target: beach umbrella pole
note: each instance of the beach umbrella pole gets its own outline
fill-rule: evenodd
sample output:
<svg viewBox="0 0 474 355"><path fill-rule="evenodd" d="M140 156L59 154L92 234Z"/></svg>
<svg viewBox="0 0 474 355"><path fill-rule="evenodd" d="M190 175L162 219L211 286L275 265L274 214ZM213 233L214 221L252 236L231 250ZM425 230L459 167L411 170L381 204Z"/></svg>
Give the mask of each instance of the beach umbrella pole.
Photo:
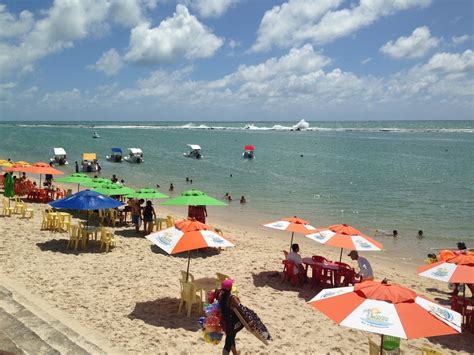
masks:
<svg viewBox="0 0 474 355"><path fill-rule="evenodd" d="M188 261L187 265L186 278L186 284L188 281L189 272L190 262L190 251L188 251Z"/></svg>
<svg viewBox="0 0 474 355"><path fill-rule="evenodd" d="M340 253L340 258L339 262L343 261L342 260L342 257L343 249L342 247Z"/></svg>
<svg viewBox="0 0 474 355"><path fill-rule="evenodd" d="M381 334L381 338L380 349L380 355L383 355L383 340L384 336L385 335Z"/></svg>
<svg viewBox="0 0 474 355"><path fill-rule="evenodd" d="M289 250L290 248L289 252L293 251L291 249L291 248L293 244L294 232L292 232L292 234L290 244L290 246Z"/></svg>

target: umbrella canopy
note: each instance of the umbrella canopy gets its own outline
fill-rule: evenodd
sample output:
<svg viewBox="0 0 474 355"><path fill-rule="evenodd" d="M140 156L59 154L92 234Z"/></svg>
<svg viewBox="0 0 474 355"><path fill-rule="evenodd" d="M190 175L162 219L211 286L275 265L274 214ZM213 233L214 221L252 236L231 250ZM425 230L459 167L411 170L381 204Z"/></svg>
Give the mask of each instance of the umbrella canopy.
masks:
<svg viewBox="0 0 474 355"><path fill-rule="evenodd" d="M0 160L0 166L5 167L12 167L13 165L14 164L6 160Z"/></svg>
<svg viewBox="0 0 474 355"><path fill-rule="evenodd" d="M91 187L96 188L94 187L99 187L106 184L112 184L112 181L108 179L104 178L92 178L94 179L89 179L89 180L82 183L80 184L87 187Z"/></svg>
<svg viewBox="0 0 474 355"><path fill-rule="evenodd" d="M136 190L134 193L128 194L124 197L130 198L147 199L147 200L152 199L157 199L166 198L170 197L164 194L163 194L157 190L149 188L141 188L143 189Z"/></svg>
<svg viewBox="0 0 474 355"><path fill-rule="evenodd" d="M109 197L103 195L94 191L86 190L75 193L72 195L66 197L49 203L50 206L57 209L65 209L86 210L90 210L109 209L118 207L123 205L123 203Z"/></svg>
<svg viewBox="0 0 474 355"><path fill-rule="evenodd" d="M121 196L130 194L134 192L135 192L135 190L128 187L123 186L111 183L109 183L94 188L94 191L107 196Z"/></svg>
<svg viewBox="0 0 474 355"><path fill-rule="evenodd" d="M317 229L308 223L309 222L295 216L294 217L284 218L278 221L266 224L263 225L266 227L286 231L291 231L292 233L290 244L290 252L293 241L294 233L302 233L304 234L313 232Z"/></svg>
<svg viewBox="0 0 474 355"><path fill-rule="evenodd" d="M344 248L353 250L364 251L379 251L383 249L383 245L372 238L362 233L358 230L346 224L338 224L323 228L320 228L313 232L305 235L306 237L322 244L341 248L340 261L342 258L342 252Z"/></svg>
<svg viewBox="0 0 474 355"><path fill-rule="evenodd" d="M40 174L60 175L64 174L63 172L52 167L48 164L44 163L36 163L32 165L28 166L24 166L18 165L16 163L11 167L5 170L11 172L22 172L36 174L42 175Z"/></svg>
<svg viewBox="0 0 474 355"><path fill-rule="evenodd" d="M219 248L234 247L235 245L216 232L215 229L207 225L192 219L188 219L176 222L174 227L162 230L151 234L145 237L149 240L169 254L174 254L188 251L187 277L189 273L190 255L189 251L209 247Z"/></svg>
<svg viewBox="0 0 474 355"><path fill-rule="evenodd" d="M178 197L170 199L162 203L162 205L169 205L190 206L223 206L227 205L227 204L219 200L213 198L209 196L205 193L199 190L192 189L181 193L182 194Z"/></svg>
<svg viewBox="0 0 474 355"><path fill-rule="evenodd" d="M14 163L14 165L26 167L31 165L31 164L25 161L18 161Z"/></svg>
<svg viewBox="0 0 474 355"><path fill-rule="evenodd" d="M92 180L90 177L85 174L77 173L75 173L65 177L60 177L56 179L56 182L70 183L74 183L78 184L78 192L79 190L79 185L83 184Z"/></svg>
<svg viewBox="0 0 474 355"><path fill-rule="evenodd" d="M461 315L457 312L451 310L423 297L418 296L414 291L398 285L371 281L365 281L354 286L323 290L312 299L308 303L336 322L337 324L374 333L408 339L461 333Z"/></svg>
<svg viewBox="0 0 474 355"><path fill-rule="evenodd" d="M453 283L474 283L474 255L469 255L461 254L447 260L436 262L431 264L418 267L417 271L419 275L441 281Z"/></svg>
<svg viewBox="0 0 474 355"><path fill-rule="evenodd" d="M4 196L9 198L15 196L14 180L12 175L11 173L7 173L4 180Z"/></svg>

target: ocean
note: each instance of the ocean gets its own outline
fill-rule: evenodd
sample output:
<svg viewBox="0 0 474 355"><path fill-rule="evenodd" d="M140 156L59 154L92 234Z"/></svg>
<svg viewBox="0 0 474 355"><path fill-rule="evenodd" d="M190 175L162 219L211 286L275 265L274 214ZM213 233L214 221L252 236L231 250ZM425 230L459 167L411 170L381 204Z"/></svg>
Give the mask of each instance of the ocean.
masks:
<svg viewBox="0 0 474 355"><path fill-rule="evenodd" d="M53 147L63 147L67 152L70 165L63 170L68 173L74 171L74 161L80 161L83 152L96 152L102 166L102 176L109 177L114 173L132 187L153 187L160 183L162 192L167 193L169 184L174 183L176 194L190 188L200 189L215 197L230 193L234 199L224 210L244 216L247 223L263 223L285 216L299 216L309 220L315 227L338 223L347 223L372 236L378 230L391 231L397 229L401 240L415 241L418 230L424 230L423 248L453 246L456 240L465 240L469 248L474 246L474 121L396 121L364 122L211 122L188 123L166 122L42 122L0 122L0 159L35 161L49 161ZM111 147L138 147L144 151L145 164L109 163L105 158ZM183 157L187 144L199 144L202 148L203 159L196 160ZM256 160L242 160L243 147L248 144L255 145ZM410 243L398 243L408 250L421 241ZM239 196L245 196L248 203L240 206ZM92 139L92 132L97 131L102 138ZM193 180L193 185L185 183L186 176Z"/></svg>

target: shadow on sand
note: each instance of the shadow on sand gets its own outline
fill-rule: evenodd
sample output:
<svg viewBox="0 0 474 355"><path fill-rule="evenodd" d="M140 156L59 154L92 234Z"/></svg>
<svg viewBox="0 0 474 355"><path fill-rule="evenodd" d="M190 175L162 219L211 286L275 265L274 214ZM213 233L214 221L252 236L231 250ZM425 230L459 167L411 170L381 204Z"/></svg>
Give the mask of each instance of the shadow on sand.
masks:
<svg viewBox="0 0 474 355"><path fill-rule="evenodd" d="M82 249L78 246L77 250L67 248L68 243L68 239L53 239L45 242L35 243L40 249L42 251L46 251L57 252L65 254L69 254L76 255L88 253L104 253L104 250L100 251L100 242L96 241L89 241L86 249Z"/></svg>
<svg viewBox="0 0 474 355"><path fill-rule="evenodd" d="M203 259L214 256L219 254L220 252L218 249L214 248L206 248L204 249L200 249L191 251L190 254L190 258L193 259L203 258ZM151 245L150 248L153 253L158 254L164 255L168 256L169 254L162 250L162 249L155 245ZM184 253L172 254L174 258L175 257L187 259L188 257L188 252L182 252Z"/></svg>
<svg viewBox="0 0 474 355"><path fill-rule="evenodd" d="M160 327L175 329L183 329L195 332L199 329L197 320L200 316L196 314L194 309L189 318L186 315L186 310L182 308L180 315L177 314L179 303L179 299L177 298L164 297L151 301L141 302L137 302L133 311L127 317L133 320L137 319L141 320L150 325Z"/></svg>
<svg viewBox="0 0 474 355"><path fill-rule="evenodd" d="M306 283L302 286L292 286L289 281L283 281L282 277L282 273L277 271L264 271L257 274L252 274L254 285L257 287L270 287L276 290L283 291L293 291L298 292L298 297L302 298L306 301L308 301L314 297L318 293L324 288L320 287L312 288L310 284Z"/></svg>

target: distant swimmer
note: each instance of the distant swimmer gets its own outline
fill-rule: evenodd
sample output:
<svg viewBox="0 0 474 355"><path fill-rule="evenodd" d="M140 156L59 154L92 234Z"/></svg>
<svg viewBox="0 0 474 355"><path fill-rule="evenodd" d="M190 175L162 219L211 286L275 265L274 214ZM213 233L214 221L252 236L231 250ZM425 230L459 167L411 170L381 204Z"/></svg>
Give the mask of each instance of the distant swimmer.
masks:
<svg viewBox="0 0 474 355"><path fill-rule="evenodd" d="M229 200L227 201L232 201L232 196L228 193L226 193L224 197L224 199Z"/></svg>
<svg viewBox="0 0 474 355"><path fill-rule="evenodd" d="M303 157L303 154L301 154L300 157Z"/></svg>
<svg viewBox="0 0 474 355"><path fill-rule="evenodd" d="M155 185L157 186L155 187L160 188L160 185L158 184Z"/></svg>
<svg viewBox="0 0 474 355"><path fill-rule="evenodd" d="M170 191L174 191L174 187L173 183L170 183L169 190Z"/></svg>
<svg viewBox="0 0 474 355"><path fill-rule="evenodd" d="M240 203L243 204L247 202L245 196L241 196Z"/></svg>
<svg viewBox="0 0 474 355"><path fill-rule="evenodd" d="M417 237L419 238L423 238L424 234L423 236L423 232L424 231L420 230L419 229Z"/></svg>
<svg viewBox="0 0 474 355"><path fill-rule="evenodd" d="M398 237L399 235L397 230L393 230L393 232L392 236L394 237Z"/></svg>
<svg viewBox="0 0 474 355"><path fill-rule="evenodd" d="M189 177L186 177L186 183L189 183Z"/></svg>

